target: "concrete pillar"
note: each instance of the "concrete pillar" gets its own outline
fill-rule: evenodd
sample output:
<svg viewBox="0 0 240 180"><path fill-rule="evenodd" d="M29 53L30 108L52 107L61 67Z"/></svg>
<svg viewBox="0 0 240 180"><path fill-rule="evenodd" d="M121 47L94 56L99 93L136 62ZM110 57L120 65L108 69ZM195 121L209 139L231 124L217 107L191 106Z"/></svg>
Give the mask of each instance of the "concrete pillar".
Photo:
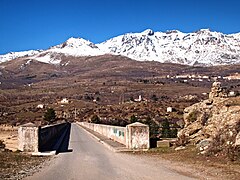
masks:
<svg viewBox="0 0 240 180"><path fill-rule="evenodd" d="M127 148L132 149L149 149L150 145L149 138L149 126L138 122L135 122L135 123L128 125L127 124L126 131L126 144Z"/></svg>
<svg viewBox="0 0 240 180"><path fill-rule="evenodd" d="M32 123L28 123L23 125L18 128L18 148L20 151L29 152L38 152L38 143L39 127Z"/></svg>

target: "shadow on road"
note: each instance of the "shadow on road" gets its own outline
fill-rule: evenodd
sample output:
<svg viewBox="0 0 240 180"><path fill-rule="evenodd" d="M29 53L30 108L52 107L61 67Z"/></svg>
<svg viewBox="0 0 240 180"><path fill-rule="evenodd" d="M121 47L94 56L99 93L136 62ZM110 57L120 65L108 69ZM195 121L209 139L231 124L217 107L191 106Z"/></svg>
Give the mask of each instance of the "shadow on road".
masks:
<svg viewBox="0 0 240 180"><path fill-rule="evenodd" d="M69 147L70 138L71 128L71 123L68 123L68 126L67 126L65 135L62 141L62 142L59 147L56 151L58 153L63 153L70 152L74 151L72 149L68 149Z"/></svg>
<svg viewBox="0 0 240 180"><path fill-rule="evenodd" d="M40 129L39 134L39 151L41 152L52 151L56 151L56 153L61 153L70 152L74 151L72 149L68 149L69 147L70 136L71 128L71 123L67 123L69 122L65 123L50 126L43 128Z"/></svg>

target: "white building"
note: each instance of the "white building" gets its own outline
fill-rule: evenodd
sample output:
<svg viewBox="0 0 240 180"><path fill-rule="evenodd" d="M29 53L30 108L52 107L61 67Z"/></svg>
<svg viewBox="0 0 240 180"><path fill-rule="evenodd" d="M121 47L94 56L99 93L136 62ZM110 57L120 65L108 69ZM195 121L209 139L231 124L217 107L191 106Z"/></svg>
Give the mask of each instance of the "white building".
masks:
<svg viewBox="0 0 240 180"><path fill-rule="evenodd" d="M37 108L42 109L44 108L44 104L39 104L38 103Z"/></svg>
<svg viewBox="0 0 240 180"><path fill-rule="evenodd" d="M63 98L60 102L62 104L69 104L69 100L67 98Z"/></svg>
<svg viewBox="0 0 240 180"><path fill-rule="evenodd" d="M228 96L232 97L236 96L236 93L234 91L230 91L228 95Z"/></svg>
<svg viewBox="0 0 240 180"><path fill-rule="evenodd" d="M173 111L172 107L167 107L167 112L172 112Z"/></svg>
<svg viewBox="0 0 240 180"><path fill-rule="evenodd" d="M139 102L142 101L142 96L140 94L138 99L134 99L135 102Z"/></svg>

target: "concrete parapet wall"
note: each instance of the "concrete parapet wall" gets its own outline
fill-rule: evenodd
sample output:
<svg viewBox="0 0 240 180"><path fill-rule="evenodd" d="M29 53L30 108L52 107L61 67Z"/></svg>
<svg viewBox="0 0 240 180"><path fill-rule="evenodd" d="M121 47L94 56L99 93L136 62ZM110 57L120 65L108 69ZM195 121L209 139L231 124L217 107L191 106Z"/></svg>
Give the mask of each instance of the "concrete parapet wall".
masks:
<svg viewBox="0 0 240 180"><path fill-rule="evenodd" d="M58 152L63 151L63 152L68 150L68 145L70 134L71 124L69 123L64 123L43 127L42 128L37 126L36 125L31 123L26 123L28 124L23 125L18 128L18 148L20 151L36 153L40 151L40 152L49 151L56 151Z"/></svg>
<svg viewBox="0 0 240 180"><path fill-rule="evenodd" d="M123 144L126 145L127 148L132 149L149 149L150 145L149 138L149 126L138 122L136 123L131 124L125 127L114 126L98 124L83 122L78 122L81 126L85 127L94 131L98 133Z"/></svg>
<svg viewBox="0 0 240 180"><path fill-rule="evenodd" d="M84 122L79 122L77 123L84 127L85 127L99 133L99 134L103 135L107 137L125 145L126 145L126 127L112 126L108 125L96 124Z"/></svg>

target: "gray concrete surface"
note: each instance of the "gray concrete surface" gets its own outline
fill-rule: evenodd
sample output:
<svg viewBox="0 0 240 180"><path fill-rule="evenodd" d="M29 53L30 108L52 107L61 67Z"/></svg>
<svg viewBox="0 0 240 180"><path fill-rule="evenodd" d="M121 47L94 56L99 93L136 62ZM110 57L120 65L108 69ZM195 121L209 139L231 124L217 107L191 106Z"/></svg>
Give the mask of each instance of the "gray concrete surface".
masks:
<svg viewBox="0 0 240 180"><path fill-rule="evenodd" d="M49 166L45 166L41 171L25 179L38 180L99 180L113 180L117 179L126 180L150 180L159 179L157 180L166 179L194 179L184 175L185 173L180 174L169 168L171 164L165 162L161 160L156 160L152 158L125 153L115 153L107 148L90 135L84 130L79 126L73 123L71 131L70 143L70 147L73 151L71 152L59 154L50 162Z"/></svg>
<svg viewBox="0 0 240 180"><path fill-rule="evenodd" d="M87 128L80 125L79 126L83 129L91 136L97 140L98 142L102 143L105 147L114 152L133 152L133 150L131 150L125 147L127 146L118 142L108 138L100 134L99 133Z"/></svg>

